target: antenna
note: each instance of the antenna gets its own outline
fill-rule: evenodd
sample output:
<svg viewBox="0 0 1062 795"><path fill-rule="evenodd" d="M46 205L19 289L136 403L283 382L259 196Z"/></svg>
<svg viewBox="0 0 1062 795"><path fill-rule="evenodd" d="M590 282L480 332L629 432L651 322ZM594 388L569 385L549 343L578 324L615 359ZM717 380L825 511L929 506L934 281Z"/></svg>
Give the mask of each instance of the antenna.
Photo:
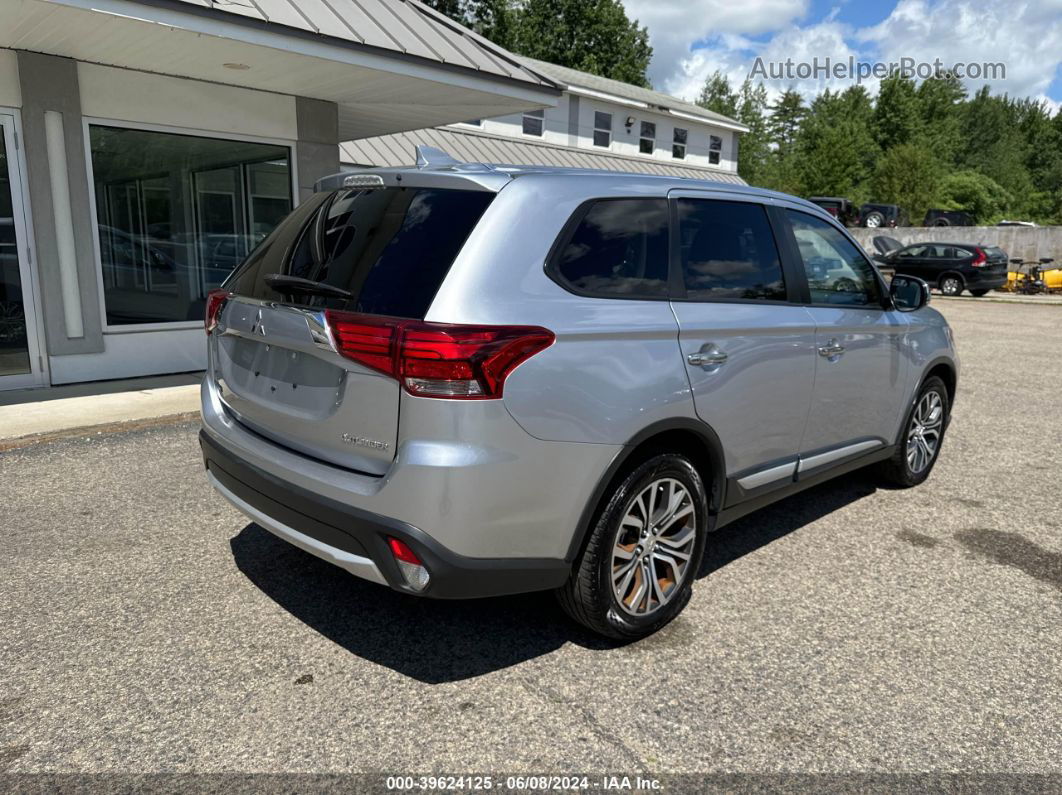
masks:
<svg viewBox="0 0 1062 795"><path fill-rule="evenodd" d="M423 145L415 145L416 165L418 169L430 168L449 167L460 165L460 162L442 150L435 147Z"/></svg>

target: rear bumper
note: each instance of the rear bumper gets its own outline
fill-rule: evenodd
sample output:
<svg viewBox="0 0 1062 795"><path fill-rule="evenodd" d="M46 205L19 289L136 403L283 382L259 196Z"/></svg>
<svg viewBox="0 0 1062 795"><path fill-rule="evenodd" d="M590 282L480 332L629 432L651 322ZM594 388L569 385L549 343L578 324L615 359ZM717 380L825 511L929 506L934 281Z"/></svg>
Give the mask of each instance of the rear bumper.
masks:
<svg viewBox="0 0 1062 795"><path fill-rule="evenodd" d="M965 273L966 285L967 289L994 289L1007 284L1007 275L1005 271L1001 274L985 273Z"/></svg>
<svg viewBox="0 0 1062 795"><path fill-rule="evenodd" d="M262 527L285 540L360 577L409 593L438 598L476 598L551 589L563 585L569 574L571 565L563 560L520 558L470 558L447 549L420 528L312 493L277 478L242 460L201 430L200 442L210 482L227 500ZM406 586L387 545L387 537L397 538L413 549L430 573L430 583L424 591L416 592Z"/></svg>

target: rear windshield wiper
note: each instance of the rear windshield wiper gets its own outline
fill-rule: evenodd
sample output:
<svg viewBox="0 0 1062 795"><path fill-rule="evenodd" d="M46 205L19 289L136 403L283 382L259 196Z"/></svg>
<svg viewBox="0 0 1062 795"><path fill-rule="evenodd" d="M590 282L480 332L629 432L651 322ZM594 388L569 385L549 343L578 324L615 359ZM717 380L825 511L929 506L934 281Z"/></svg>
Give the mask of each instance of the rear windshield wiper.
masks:
<svg viewBox="0 0 1062 795"><path fill-rule="evenodd" d="M353 299L353 294L349 291L339 287L321 282L289 275L275 273L264 276L264 281L275 291L287 294L300 294L349 299Z"/></svg>

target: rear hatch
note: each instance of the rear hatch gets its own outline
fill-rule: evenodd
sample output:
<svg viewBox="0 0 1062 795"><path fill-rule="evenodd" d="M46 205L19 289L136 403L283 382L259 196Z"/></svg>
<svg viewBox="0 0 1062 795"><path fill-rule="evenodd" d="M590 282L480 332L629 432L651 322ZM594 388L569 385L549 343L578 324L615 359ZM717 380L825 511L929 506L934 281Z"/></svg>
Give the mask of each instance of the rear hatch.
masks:
<svg viewBox="0 0 1062 795"><path fill-rule="evenodd" d="M1005 275L1008 269L1008 257L1005 251L997 247L983 247L988 263L988 265L985 270L994 275Z"/></svg>
<svg viewBox="0 0 1062 795"><path fill-rule="evenodd" d="M306 455L361 472L383 475L395 456L399 420L400 386L397 380L339 354L325 315L328 310L422 320L466 239L495 195L492 191L404 187L341 190L315 194L292 213L235 272L214 302L221 308L208 313L208 328L215 323L211 336L213 373L224 405L233 419L260 435Z"/></svg>

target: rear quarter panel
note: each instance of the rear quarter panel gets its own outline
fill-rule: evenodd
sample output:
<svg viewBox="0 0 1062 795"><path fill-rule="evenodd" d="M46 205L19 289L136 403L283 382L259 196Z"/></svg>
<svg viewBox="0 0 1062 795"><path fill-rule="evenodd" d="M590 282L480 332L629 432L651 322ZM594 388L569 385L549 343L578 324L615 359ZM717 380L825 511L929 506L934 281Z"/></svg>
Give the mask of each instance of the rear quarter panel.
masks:
<svg viewBox="0 0 1062 795"><path fill-rule="evenodd" d="M427 320L444 322L542 325L556 334L556 344L519 366L506 380L504 403L518 423L531 435L543 440L621 444L657 420L678 416L695 417L689 385L677 346L678 325L667 301L590 298L571 294L546 275L544 266L554 243L574 211L587 199L624 196L665 198L671 182L584 174L576 176L521 176L502 189L467 242L430 308Z"/></svg>

